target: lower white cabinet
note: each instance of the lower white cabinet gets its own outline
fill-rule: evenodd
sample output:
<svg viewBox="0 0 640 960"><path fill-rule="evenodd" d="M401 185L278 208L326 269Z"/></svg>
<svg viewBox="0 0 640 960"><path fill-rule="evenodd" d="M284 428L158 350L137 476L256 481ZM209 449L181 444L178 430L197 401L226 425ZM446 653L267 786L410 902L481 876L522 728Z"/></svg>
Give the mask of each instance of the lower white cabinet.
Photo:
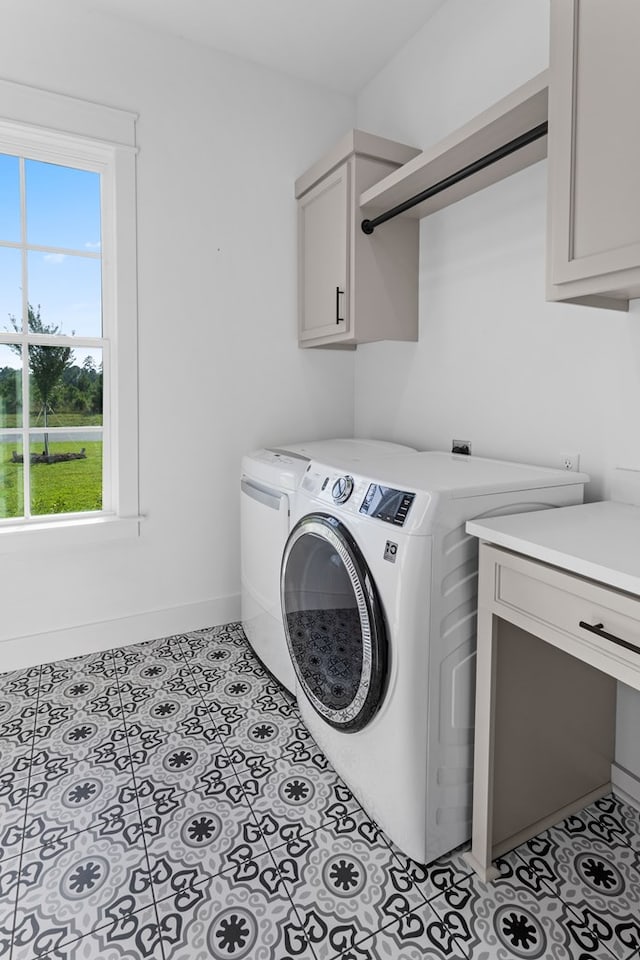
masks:
<svg viewBox="0 0 640 960"><path fill-rule="evenodd" d="M500 875L493 860L609 792L615 754L616 680L640 691L640 597L483 541L480 545L473 820L472 848L466 858L485 882ZM586 511L597 504L557 511ZM488 520L485 533L492 536Z"/></svg>

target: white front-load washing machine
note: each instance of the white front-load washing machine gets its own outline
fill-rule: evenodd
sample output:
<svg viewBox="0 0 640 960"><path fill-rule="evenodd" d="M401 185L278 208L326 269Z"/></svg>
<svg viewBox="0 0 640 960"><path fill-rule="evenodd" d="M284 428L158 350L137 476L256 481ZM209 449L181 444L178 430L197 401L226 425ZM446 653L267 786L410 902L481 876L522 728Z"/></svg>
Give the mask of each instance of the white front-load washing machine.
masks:
<svg viewBox="0 0 640 960"><path fill-rule="evenodd" d="M241 504L240 515L241 537L241 618L246 637L257 655L274 676L290 691L294 692L295 678L283 630L280 600L280 566L282 553L290 528L290 513L295 493L312 457L318 458L342 471L355 469L362 458L373 456L384 459L413 452L411 447L386 441L340 438L293 444L280 448L257 450L244 456L241 465Z"/></svg>
<svg viewBox="0 0 640 960"><path fill-rule="evenodd" d="M478 458L440 453L418 453L408 457L362 463L357 472L343 473L315 460L306 471L298 492L282 563L281 596L286 636L297 680L297 697L303 720L335 769L388 836L410 857L427 864L466 840L470 834L474 708L477 571L477 540L464 532L467 519L581 503L587 475Z"/></svg>

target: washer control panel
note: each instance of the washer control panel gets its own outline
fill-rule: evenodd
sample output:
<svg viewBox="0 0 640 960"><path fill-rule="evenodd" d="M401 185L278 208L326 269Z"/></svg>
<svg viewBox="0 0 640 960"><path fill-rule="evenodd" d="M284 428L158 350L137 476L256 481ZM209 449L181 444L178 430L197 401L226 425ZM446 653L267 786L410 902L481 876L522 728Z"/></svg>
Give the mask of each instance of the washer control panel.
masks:
<svg viewBox="0 0 640 960"><path fill-rule="evenodd" d="M397 526L403 526L410 508L415 498L415 494L371 483L364 498L359 513L374 517Z"/></svg>
<svg viewBox="0 0 640 960"><path fill-rule="evenodd" d="M337 478L334 482L331 488L331 495L334 502L339 504L344 503L349 499L353 491L354 485L353 477L346 475Z"/></svg>
<svg viewBox="0 0 640 960"><path fill-rule="evenodd" d="M432 499L430 495L423 491L411 492L373 481L367 477L340 472L320 463L312 462L308 466L300 485L300 490L312 496L324 509L335 510L336 516L345 515L356 517L367 517L392 525L397 528L410 528L409 532L417 530Z"/></svg>

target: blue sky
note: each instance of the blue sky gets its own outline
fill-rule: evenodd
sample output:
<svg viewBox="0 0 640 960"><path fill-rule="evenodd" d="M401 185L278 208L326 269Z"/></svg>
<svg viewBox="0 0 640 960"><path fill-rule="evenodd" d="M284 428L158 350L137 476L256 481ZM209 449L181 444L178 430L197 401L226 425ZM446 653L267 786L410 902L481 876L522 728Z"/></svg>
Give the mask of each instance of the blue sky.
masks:
<svg viewBox="0 0 640 960"><path fill-rule="evenodd" d="M66 252L28 252L27 288L29 303L40 305L43 323L58 325L66 335L101 337L101 262L78 254L100 252L100 176L95 173L37 161L25 160L27 244L60 248ZM22 298L21 251L1 245L3 241L19 241L21 237L19 161L16 157L0 153L0 330L10 329L9 314L20 317Z"/></svg>

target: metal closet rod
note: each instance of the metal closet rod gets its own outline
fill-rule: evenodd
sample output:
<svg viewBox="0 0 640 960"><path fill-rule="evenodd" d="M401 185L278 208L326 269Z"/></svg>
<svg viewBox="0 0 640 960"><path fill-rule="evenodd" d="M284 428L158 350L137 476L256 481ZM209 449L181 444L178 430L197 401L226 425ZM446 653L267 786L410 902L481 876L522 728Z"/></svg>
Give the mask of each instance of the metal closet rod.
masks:
<svg viewBox="0 0 640 960"><path fill-rule="evenodd" d="M428 199L482 170L503 158L546 135L548 131L548 122L545 121L452 174L398 205L372 219L366 219L361 222L361 230L368 235L372 234L377 226L397 216Z"/></svg>

